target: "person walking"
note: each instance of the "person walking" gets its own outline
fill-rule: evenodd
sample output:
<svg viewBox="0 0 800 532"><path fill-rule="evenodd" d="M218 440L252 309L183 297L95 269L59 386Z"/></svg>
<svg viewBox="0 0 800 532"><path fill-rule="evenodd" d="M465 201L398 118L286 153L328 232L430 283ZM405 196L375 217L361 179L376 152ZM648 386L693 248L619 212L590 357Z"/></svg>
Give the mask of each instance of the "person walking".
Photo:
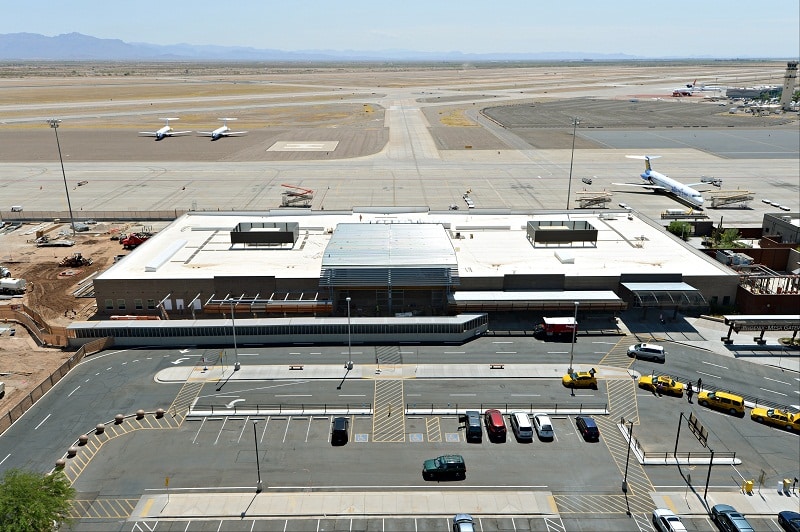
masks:
<svg viewBox="0 0 800 532"><path fill-rule="evenodd" d="M692 399L694 392L693 385L691 381L688 383L687 390L687 395L688 403L692 404Z"/></svg>
<svg viewBox="0 0 800 532"><path fill-rule="evenodd" d="M697 387L697 391L698 393L702 391L702 378L699 378L698 380Z"/></svg>

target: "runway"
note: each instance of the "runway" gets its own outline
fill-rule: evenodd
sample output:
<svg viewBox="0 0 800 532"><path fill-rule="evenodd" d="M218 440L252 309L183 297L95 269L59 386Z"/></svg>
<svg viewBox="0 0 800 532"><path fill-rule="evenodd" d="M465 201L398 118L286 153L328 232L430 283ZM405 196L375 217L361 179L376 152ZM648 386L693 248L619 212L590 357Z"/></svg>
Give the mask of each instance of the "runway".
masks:
<svg viewBox="0 0 800 532"><path fill-rule="evenodd" d="M518 91L519 73L512 70L503 81L502 72L480 72L472 87L468 72L462 78L414 79L405 86L369 85L368 76L354 77L344 102L332 101L339 88L282 90L273 105L282 122L253 127L263 109L264 95L227 101L225 115L237 110L245 116L235 126L252 131L248 136L214 141L194 136L171 138L158 142L137 136L136 131L152 128L154 115L186 117L178 129L195 129L199 112L221 114L220 97L170 97L162 109L137 109L138 98L92 115L87 110L102 107L100 100L80 105L29 104L16 111L15 124L0 129L0 187L4 200L0 213L11 219L10 205L23 205L27 213L67 211L64 183L52 129L32 126L46 112L72 116L58 130L71 204L77 220L97 211L161 210L265 210L280 207L284 183L315 190L312 209L337 210L381 206L420 206L442 211L452 205L467 208L462 197L468 189L477 209L523 210L562 209L575 206L575 191L613 192L612 207L622 202L650 216L679 205L666 196L614 186L613 182L638 182L642 162L626 159L628 154L660 155L656 169L686 183L697 183L701 175L724 179L722 190L751 190L756 196L749 208L706 210L711 219L746 225L760 225L763 213L777 210L759 200L777 198L794 212L800 211L800 138L796 120L773 125L758 117L734 127L714 127L685 131L671 126L659 129L657 118L651 127L586 127L577 131L575 152L571 150L570 116L582 112L575 98L605 99L632 107L635 94L652 93L666 83L661 77L634 86L617 83L630 73L623 72L598 84L582 85L563 76L547 85L547 75ZM486 119L479 109L503 106L539 107L563 101L561 109L550 110L556 124L505 124ZM106 128L97 116L113 111L118 118ZM676 111L710 104L669 102ZM328 149L275 149L282 146L324 145ZM452 116L464 121L455 127L445 122ZM591 186L581 183L582 177L593 177Z"/></svg>

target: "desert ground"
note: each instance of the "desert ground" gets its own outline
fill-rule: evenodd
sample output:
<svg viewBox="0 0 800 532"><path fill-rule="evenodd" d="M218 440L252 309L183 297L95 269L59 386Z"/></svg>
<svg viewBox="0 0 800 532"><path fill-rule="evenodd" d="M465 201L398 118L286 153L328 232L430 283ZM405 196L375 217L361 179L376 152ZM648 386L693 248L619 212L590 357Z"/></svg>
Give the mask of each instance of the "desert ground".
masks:
<svg viewBox="0 0 800 532"><path fill-rule="evenodd" d="M797 128L797 114L760 118L732 114L703 94L690 98L671 98L671 90L697 79L710 85L738 86L782 83L785 62L731 62L705 63L563 63L528 65L389 65L127 64L62 64L4 65L0 84L0 163L26 174L24 179L0 180L4 204L22 187L36 192L36 181L29 178L44 164L58 163L59 156L47 118L60 118L59 145L65 164L131 163L191 165L201 163L308 163L360 158L384 151L393 133L386 125L387 109L396 105L420 108L436 148L440 153L504 153L531 147L543 150L578 150L603 148L587 138L573 138L570 121L580 112L585 128L704 127ZM0 263L10 268L13 276L28 280L28 293L0 304L26 303L54 326L92 317L95 299L73 295L77 288L113 263L113 258L124 251L112 235L139 230L146 223L102 222L75 236L76 245L68 248L35 247L35 230L69 233L69 222L28 222L12 233L0 234ZM20 325L12 337L7 326L0 335L0 379L6 382L7 394L0 402L2 414L69 357L69 352L38 347ZM195 138L198 132L219 126L218 117L237 117L231 128L249 131L246 136L212 142ZM322 139L339 143L336 151L275 151L267 149L278 141L313 142ZM173 126L190 134L157 142L138 133L161 127L160 117L181 117ZM62 192L59 173L54 181L39 186L42 206ZM92 259L92 264L77 268L59 267L60 260L76 252ZM136 205L136 195L120 191L115 209L149 209L150 205ZM345 191L335 206L346 209L357 200ZM225 179L220 179L214 192L224 195ZM643 103L638 112L627 112L633 103ZM514 137L504 136L502 129L514 131ZM70 183L77 196L81 191L76 183ZM38 206L31 200L25 210Z"/></svg>

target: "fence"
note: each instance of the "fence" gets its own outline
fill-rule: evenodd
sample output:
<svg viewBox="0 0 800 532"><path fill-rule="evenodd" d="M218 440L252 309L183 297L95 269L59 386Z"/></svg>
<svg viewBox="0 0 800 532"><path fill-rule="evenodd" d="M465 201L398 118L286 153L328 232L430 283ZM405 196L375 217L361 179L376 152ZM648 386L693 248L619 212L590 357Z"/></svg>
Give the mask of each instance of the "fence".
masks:
<svg viewBox="0 0 800 532"><path fill-rule="evenodd" d="M48 346L67 347L67 341L66 328L61 326L50 326L39 313L24 304L12 304L0 306L0 319L14 321L19 323L24 326L39 345Z"/></svg>
<svg viewBox="0 0 800 532"><path fill-rule="evenodd" d="M0 436L18 419L40 399L73 368L82 361L85 356L95 353L113 346L113 338L102 338L86 344L79 349L57 369L34 388L29 394L24 397L6 413L0 417Z"/></svg>

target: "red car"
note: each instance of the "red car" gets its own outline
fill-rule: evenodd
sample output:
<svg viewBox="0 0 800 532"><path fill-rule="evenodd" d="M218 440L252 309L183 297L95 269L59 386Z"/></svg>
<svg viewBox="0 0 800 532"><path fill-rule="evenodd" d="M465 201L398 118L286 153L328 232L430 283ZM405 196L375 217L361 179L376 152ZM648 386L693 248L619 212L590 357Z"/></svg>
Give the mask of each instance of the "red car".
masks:
<svg viewBox="0 0 800 532"><path fill-rule="evenodd" d="M505 422L502 413L496 409L487 409L484 414L484 418L487 434L490 439L494 439L504 441L506 437L506 431L507 433Z"/></svg>

